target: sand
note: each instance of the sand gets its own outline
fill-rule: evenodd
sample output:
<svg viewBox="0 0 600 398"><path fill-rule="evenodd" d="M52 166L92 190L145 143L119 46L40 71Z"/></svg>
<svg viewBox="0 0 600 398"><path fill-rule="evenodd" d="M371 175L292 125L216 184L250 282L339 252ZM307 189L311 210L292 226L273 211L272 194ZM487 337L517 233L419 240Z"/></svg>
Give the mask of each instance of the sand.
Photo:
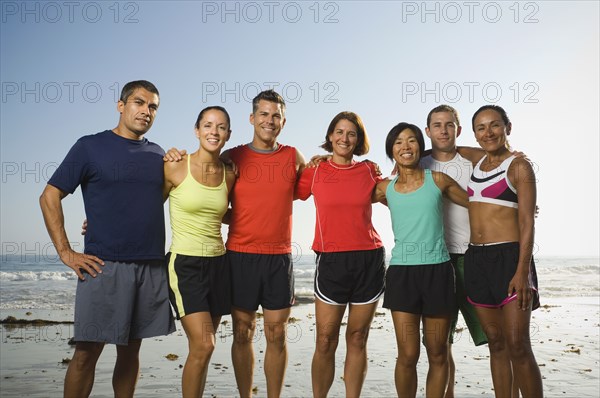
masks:
<svg viewBox="0 0 600 398"><path fill-rule="evenodd" d="M532 345L544 379L544 389L546 397L598 397L600 393L599 363L600 359L600 298L596 297L543 299L544 306L533 313L531 331ZM66 323L42 326L1 326L0 397L62 397L63 380L67 365L62 361L71 357L74 348L67 343L72 336L72 324ZM136 396L143 397L180 396L181 374L187 351L187 339L178 322L176 332L172 335L144 340L141 355L141 367ZM311 303L293 307L288 333L289 359L283 397L311 397L310 368L315 338L314 323L314 307ZM396 395L393 378L396 350L393 328L389 311L379 308L374 320L368 346L369 354L369 368L363 391L363 397L392 397ZM458 335L453 349L457 370L455 390L457 397L481 397L493 396L487 346L474 347L465 327ZM235 381L230 356L230 348L232 339L230 317L224 317L218 336L217 346L211 360L205 397L236 397ZM95 386L91 394L95 397L112 397L111 378L115 355L115 347L107 345L97 366ZM0 314L1 319L11 316L21 319L44 319L56 321L72 321L71 311L29 310L2 310ZM264 354L264 338L259 327L255 343L257 358L255 374L256 397L266 396L265 380L262 371L262 358ZM336 358L336 377L330 393L331 398L344 396L342 375L345 344L341 338ZM418 368L419 382L418 396L424 396L424 385L427 363L423 346ZM458 328L465 326L460 319Z"/></svg>

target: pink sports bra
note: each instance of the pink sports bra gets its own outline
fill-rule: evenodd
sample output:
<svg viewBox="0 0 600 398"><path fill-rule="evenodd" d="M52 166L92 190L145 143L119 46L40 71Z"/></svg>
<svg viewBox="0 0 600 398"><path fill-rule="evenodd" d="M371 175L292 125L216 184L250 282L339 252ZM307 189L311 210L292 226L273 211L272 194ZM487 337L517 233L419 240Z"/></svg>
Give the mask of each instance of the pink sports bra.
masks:
<svg viewBox="0 0 600 398"><path fill-rule="evenodd" d="M470 202L484 202L514 208L518 208L518 200L516 190L512 185L507 175L507 171L511 163L516 157L513 155L506 159L495 169L488 171L481 171L480 166L487 156L484 156L475 166L468 185L467 191Z"/></svg>

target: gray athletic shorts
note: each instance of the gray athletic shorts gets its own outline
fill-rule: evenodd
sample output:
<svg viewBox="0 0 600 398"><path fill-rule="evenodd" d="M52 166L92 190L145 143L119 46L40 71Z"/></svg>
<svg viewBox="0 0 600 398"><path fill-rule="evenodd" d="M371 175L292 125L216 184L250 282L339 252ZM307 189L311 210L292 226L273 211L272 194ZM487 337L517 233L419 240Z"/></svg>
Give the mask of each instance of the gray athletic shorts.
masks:
<svg viewBox="0 0 600 398"><path fill-rule="evenodd" d="M167 278L164 260L150 260L131 263L105 261L101 273L94 278L87 274L84 281L78 280L76 295L74 326L74 340L78 342L101 342L124 345L133 340L169 334L175 331L174 320L169 302Z"/></svg>

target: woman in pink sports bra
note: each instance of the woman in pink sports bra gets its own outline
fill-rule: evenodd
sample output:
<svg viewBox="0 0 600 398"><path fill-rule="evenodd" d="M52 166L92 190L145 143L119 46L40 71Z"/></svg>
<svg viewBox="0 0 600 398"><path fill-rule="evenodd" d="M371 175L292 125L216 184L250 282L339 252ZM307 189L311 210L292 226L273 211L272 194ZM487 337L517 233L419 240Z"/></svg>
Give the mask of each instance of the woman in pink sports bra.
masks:
<svg viewBox="0 0 600 398"><path fill-rule="evenodd" d="M507 142L512 126L504 109L495 105L485 105L474 113L472 124L476 139L485 153L483 157L475 166L469 185L469 214L471 233L471 244L465 256L465 285L469 301L474 304L479 318L488 338L494 391L497 397L510 397L513 378L523 397L541 397L543 393L541 375L531 347L529 332L532 307L539 304L532 254L534 242L534 220L536 208L536 180L531 164L523 157L515 157L511 152Z"/></svg>

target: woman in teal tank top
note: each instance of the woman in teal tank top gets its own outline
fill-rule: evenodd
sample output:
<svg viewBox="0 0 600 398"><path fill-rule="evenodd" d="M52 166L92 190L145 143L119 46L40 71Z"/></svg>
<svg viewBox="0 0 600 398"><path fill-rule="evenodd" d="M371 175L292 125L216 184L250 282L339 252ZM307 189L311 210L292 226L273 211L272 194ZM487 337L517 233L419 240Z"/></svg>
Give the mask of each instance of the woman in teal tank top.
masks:
<svg viewBox="0 0 600 398"><path fill-rule="evenodd" d="M198 116L195 126L196 136L199 140L199 149L179 162L166 162L164 166L164 196L169 198L172 238L171 247L167 257L170 301L185 331L189 344L189 350L182 376L182 396L199 397L203 395L209 363L216 341L215 334L222 316L230 313L230 287L229 268L224 256L225 252L221 234L221 223L229 203L229 194L235 182L235 173L219 159L222 149L230 136L230 117L223 107L214 106L203 109Z"/></svg>
<svg viewBox="0 0 600 398"><path fill-rule="evenodd" d="M420 353L420 323L423 322L423 330L429 365L426 388L426 396L444 396L448 376L448 338L451 322L451 314L455 305L454 274L444 239L442 195L456 203L467 208L468 200L466 192L451 178L443 173L422 169L418 163L424 152L424 140L422 132L416 125L401 123L391 129L386 139L386 155L396 163L396 177L379 183L374 193L374 200L386 203L390 211L395 244L386 276L386 288L383 307L391 309L398 349L398 355L395 370L395 380L398 396L415 397L417 390L417 377L416 366Z"/></svg>

